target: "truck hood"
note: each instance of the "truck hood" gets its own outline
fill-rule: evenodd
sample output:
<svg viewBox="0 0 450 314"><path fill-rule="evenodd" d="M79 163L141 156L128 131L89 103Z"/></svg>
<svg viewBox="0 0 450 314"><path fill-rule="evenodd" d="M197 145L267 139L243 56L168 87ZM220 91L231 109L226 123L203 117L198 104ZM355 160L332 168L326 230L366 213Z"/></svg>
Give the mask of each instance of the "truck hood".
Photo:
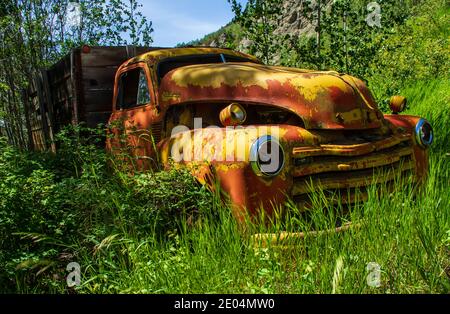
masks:
<svg viewBox="0 0 450 314"><path fill-rule="evenodd" d="M163 108L169 106L183 103L202 102L215 102L231 101L270 105L282 107L295 113L303 120L306 129L364 129L380 127L384 118L366 85L360 79L334 72L316 72L291 68L267 66L253 63L225 63L221 64L194 65L177 68L164 76L159 85L158 95L160 103Z"/></svg>

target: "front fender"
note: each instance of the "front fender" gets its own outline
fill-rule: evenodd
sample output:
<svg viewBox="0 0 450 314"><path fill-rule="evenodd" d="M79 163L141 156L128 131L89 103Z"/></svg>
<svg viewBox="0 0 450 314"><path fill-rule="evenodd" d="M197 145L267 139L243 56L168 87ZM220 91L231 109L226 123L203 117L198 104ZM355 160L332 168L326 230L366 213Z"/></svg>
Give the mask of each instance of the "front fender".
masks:
<svg viewBox="0 0 450 314"><path fill-rule="evenodd" d="M257 216L259 209L264 207L264 212L270 216L273 212L274 205L283 203L287 197L287 193L292 187L292 179L290 175L289 160L289 154L285 156L285 166L280 174L273 178L263 178L255 174L250 165L250 149L252 144L258 138L265 135L271 135L279 139L282 144L286 145L289 141L287 137L290 133L296 135L298 141L300 137L299 133L275 126L256 126L231 129L215 128L196 130L188 130L174 135L169 139L164 140L160 148L162 162L170 167L171 162L191 168L193 174L201 183L213 188L219 186L222 192L228 197L231 202L234 216L241 222L249 215L253 217Z"/></svg>

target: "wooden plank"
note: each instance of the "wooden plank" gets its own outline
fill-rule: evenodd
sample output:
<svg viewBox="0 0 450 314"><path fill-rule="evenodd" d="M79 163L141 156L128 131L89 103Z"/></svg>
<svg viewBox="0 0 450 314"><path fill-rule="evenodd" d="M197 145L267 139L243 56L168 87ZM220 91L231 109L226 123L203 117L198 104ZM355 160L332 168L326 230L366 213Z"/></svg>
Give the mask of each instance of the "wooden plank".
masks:
<svg viewBox="0 0 450 314"><path fill-rule="evenodd" d="M56 63L48 69L49 75L49 82L50 86L59 82L64 81L70 78L71 71L70 64L71 66L70 54L68 54L61 59Z"/></svg>
<svg viewBox="0 0 450 314"><path fill-rule="evenodd" d="M34 78L37 90L38 101L39 109L39 116L41 117L38 117L37 122L40 122L42 126L42 134L43 136L42 145L44 148L44 150L48 148L47 144L49 141L49 133L48 128L47 121L45 118L46 111L45 104L45 99L43 94L42 81L41 73L39 72L35 74ZM40 143L38 142L38 146L40 147Z"/></svg>
<svg viewBox="0 0 450 314"><path fill-rule="evenodd" d="M71 50L71 81L73 93L71 108L72 110L72 123L77 125L80 121L80 115L79 108L82 107L82 101L80 98L79 86L80 82L79 80L80 78L81 64L79 60L80 56L80 52L76 50Z"/></svg>
<svg viewBox="0 0 450 314"><path fill-rule="evenodd" d="M86 105L85 108L86 112L103 111L108 111L112 110L112 104L113 92L108 90L98 90L96 91L89 91L85 92L85 101Z"/></svg>
<svg viewBox="0 0 450 314"><path fill-rule="evenodd" d="M132 57L131 54L135 55L139 55L152 50L161 49L157 47L129 47L127 52L127 46L118 46L114 47L90 47L91 49L89 53L81 53L82 62L83 66L111 66L120 65L124 62Z"/></svg>
<svg viewBox="0 0 450 314"><path fill-rule="evenodd" d="M70 53L53 65L47 72L48 82L50 93L49 92L52 105L51 108L52 109L50 118L52 122L51 127L53 134L55 134L60 131L62 127L72 123L73 109L73 104L72 93L73 95L71 60L72 53ZM72 52L77 50L75 48Z"/></svg>
<svg viewBox="0 0 450 314"><path fill-rule="evenodd" d="M72 109L72 99L74 92L72 88L72 82L70 78L65 81L53 86L52 93L54 105L54 112L56 128L59 131L63 125L70 124L73 116Z"/></svg>
<svg viewBox="0 0 450 314"><path fill-rule="evenodd" d="M48 131L50 143L49 142L50 147L53 152L56 152L56 148L54 140L54 133L55 125L53 115L53 105L51 92L48 79L48 72L44 70L41 70L42 84L43 89L45 97L46 105L47 113L46 111L45 118L47 119Z"/></svg>
<svg viewBox="0 0 450 314"><path fill-rule="evenodd" d="M52 98L54 103L62 102L63 101L70 100L72 97L72 83L69 79L65 81L60 83L52 86Z"/></svg>
<svg viewBox="0 0 450 314"><path fill-rule="evenodd" d="M88 53L81 53L81 59L83 66L102 66L100 67L109 66L115 66L119 65L128 59L127 54L125 47L91 47L91 51Z"/></svg>
<svg viewBox="0 0 450 314"><path fill-rule="evenodd" d="M35 150L39 151L43 151L47 149L46 143L45 142L45 138L42 132L34 132L33 135L33 141Z"/></svg>
<svg viewBox="0 0 450 314"><path fill-rule="evenodd" d="M88 105L86 107L87 111L91 111L93 110L89 109L90 105L93 104L110 104L112 103L113 93L111 90L96 90L92 91L89 91L85 92L85 100Z"/></svg>
<svg viewBox="0 0 450 314"><path fill-rule="evenodd" d="M117 66L83 66L83 79L104 79L104 80L111 77L115 77L116 72L120 65L115 65Z"/></svg>
<svg viewBox="0 0 450 314"><path fill-rule="evenodd" d="M88 91L101 90L108 90L113 91L114 85L115 75L118 67L83 67L83 78L82 83L83 81L84 92Z"/></svg>
<svg viewBox="0 0 450 314"><path fill-rule="evenodd" d="M147 52L155 50L161 49L163 48L157 47L136 47L136 55L140 55Z"/></svg>

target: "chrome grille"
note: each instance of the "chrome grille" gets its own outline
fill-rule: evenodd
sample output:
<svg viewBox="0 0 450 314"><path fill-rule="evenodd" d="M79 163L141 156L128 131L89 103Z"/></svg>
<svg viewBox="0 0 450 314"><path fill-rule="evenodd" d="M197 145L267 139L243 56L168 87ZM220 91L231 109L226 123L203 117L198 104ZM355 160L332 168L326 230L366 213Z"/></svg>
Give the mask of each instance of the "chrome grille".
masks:
<svg viewBox="0 0 450 314"><path fill-rule="evenodd" d="M380 185L390 185L398 178L407 177L416 170L412 144L410 134L392 136L383 140L352 145L336 145L332 144L309 147L298 147L293 149L293 171L294 183L292 191L292 195L295 201L302 206L309 203L311 194L318 191L324 191L325 195L333 202L354 203L367 200L367 187L373 184Z"/></svg>

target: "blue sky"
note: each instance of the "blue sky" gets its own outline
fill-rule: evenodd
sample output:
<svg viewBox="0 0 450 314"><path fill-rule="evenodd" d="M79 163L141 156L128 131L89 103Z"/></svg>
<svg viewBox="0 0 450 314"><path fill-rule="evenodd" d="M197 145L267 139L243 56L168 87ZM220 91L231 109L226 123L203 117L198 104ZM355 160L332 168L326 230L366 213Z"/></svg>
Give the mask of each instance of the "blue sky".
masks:
<svg viewBox="0 0 450 314"><path fill-rule="evenodd" d="M231 21L234 16L232 12L231 7L227 0L141 0L142 7L141 10L146 17L153 22L154 31L153 36L154 41L153 46L157 46L170 47L182 42L188 42L192 40L200 38L207 34L217 30ZM248 0L240 0L242 4Z"/></svg>

